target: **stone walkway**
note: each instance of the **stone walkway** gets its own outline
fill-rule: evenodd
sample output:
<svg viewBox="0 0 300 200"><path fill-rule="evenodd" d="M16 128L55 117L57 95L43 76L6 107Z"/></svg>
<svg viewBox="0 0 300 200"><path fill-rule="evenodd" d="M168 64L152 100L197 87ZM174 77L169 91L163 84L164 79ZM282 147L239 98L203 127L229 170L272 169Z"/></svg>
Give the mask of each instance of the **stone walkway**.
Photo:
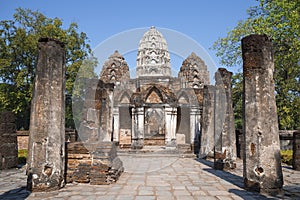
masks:
<svg viewBox="0 0 300 200"><path fill-rule="evenodd" d="M24 170L17 169L1 171L0 176L0 199L29 199L33 200L48 199L75 200L87 199L92 200L100 199L107 200L111 199L136 200L156 200L163 199L167 200L174 199L186 200L191 199L203 199L207 200L214 199L220 199L224 200L235 199L300 199L300 172L292 170L287 167L283 168L285 183L284 189L286 190L285 195L281 197L269 197L246 191L243 188L243 180L241 176L241 161L238 162L238 169L233 172L227 172L211 169L211 161L180 157L175 154L157 154L153 153L135 154L122 153L120 156L124 163L125 171L120 178L117 183L110 185L96 186L92 186L88 184L69 184L64 188L58 191L43 193L30 193L25 190L26 182L26 176Z"/></svg>

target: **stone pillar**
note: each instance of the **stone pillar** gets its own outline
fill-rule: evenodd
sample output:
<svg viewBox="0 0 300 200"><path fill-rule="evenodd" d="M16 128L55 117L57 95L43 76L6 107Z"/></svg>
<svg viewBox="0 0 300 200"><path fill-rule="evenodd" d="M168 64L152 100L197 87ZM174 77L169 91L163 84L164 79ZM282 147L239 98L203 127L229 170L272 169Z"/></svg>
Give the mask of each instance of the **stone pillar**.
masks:
<svg viewBox="0 0 300 200"><path fill-rule="evenodd" d="M300 129L296 131L293 134L293 169L298 170L296 171L300 171Z"/></svg>
<svg viewBox="0 0 300 200"><path fill-rule="evenodd" d="M17 138L16 128L15 121L15 117L13 113L11 112L2 112L0 116L0 170L12 168L17 166L18 160L18 148L17 143L18 145Z"/></svg>
<svg viewBox="0 0 300 200"><path fill-rule="evenodd" d="M101 121L100 119L101 125L100 130L101 128L101 133L99 134L103 135L103 141L111 141L113 140L112 136L113 132L113 90L107 89L105 89L105 90L107 94L105 99L102 99L106 102L102 104L103 106L102 105L100 116L101 114Z"/></svg>
<svg viewBox="0 0 300 200"><path fill-rule="evenodd" d="M196 144L198 147L199 148L199 142L200 126L200 108L195 106L190 108L190 139L189 143L191 144L192 148L195 152L199 153L199 150L200 149L195 149L194 148Z"/></svg>
<svg viewBox="0 0 300 200"><path fill-rule="evenodd" d="M132 108L133 124L132 131L133 129L132 138L132 149L142 149L144 145L144 107L140 107L136 108Z"/></svg>
<svg viewBox="0 0 300 200"><path fill-rule="evenodd" d="M120 129L119 125L120 121L119 116L119 107L114 107L113 110L113 128L114 126L113 131L113 141L115 142L119 142L119 130L120 132L119 128Z"/></svg>
<svg viewBox="0 0 300 200"><path fill-rule="evenodd" d="M27 181L27 188L32 191L47 191L56 190L64 186L65 162L65 53L64 44L56 40L45 38L39 39L39 53L37 61L36 73L31 106L30 126L29 147L27 169L28 180Z"/></svg>
<svg viewBox="0 0 300 200"><path fill-rule="evenodd" d="M106 95L103 95L103 91L99 88L98 89L98 84L99 80L97 79L85 79L85 89L86 87L85 96L83 113L83 117L79 128L79 136L81 141L86 141L91 142L102 141L104 136L100 134L100 118L102 113L100 113L100 109L103 107L101 98Z"/></svg>
<svg viewBox="0 0 300 200"><path fill-rule="evenodd" d="M232 97L232 90L231 81L232 73L223 68L219 68L215 75L216 83L216 87L218 91L218 95L216 95L218 99L216 102L217 106L216 115L218 115L218 119L221 116L222 119L219 119L220 124L216 124L220 130L220 134L215 138L220 141L218 141L215 149L219 151L215 153L215 156L219 156L221 158L215 157L215 161L223 163L221 168L217 167L217 169L231 169L236 167L235 161L236 159L236 140L235 129L233 108ZM219 114L223 112L223 115Z"/></svg>
<svg viewBox="0 0 300 200"><path fill-rule="evenodd" d="M215 86L207 85L205 85L203 89L203 107L201 123L202 124L201 128L200 149L199 156L200 158L204 158L208 156L212 157L213 156L214 144L214 121L215 113L214 115L215 90Z"/></svg>
<svg viewBox="0 0 300 200"><path fill-rule="evenodd" d="M165 140L166 146L175 147L176 147L176 134L177 116L177 108L171 107L166 107L165 109L165 113L166 131Z"/></svg>
<svg viewBox="0 0 300 200"><path fill-rule="evenodd" d="M251 35L242 39L243 73L243 84L244 88L243 111L244 156L243 157L244 169L243 173L244 179L245 189L259 191L263 193L276 193L280 192L283 184L283 179L281 165L280 149L278 123L275 96L273 76L274 67L272 45L271 40L265 35Z"/></svg>

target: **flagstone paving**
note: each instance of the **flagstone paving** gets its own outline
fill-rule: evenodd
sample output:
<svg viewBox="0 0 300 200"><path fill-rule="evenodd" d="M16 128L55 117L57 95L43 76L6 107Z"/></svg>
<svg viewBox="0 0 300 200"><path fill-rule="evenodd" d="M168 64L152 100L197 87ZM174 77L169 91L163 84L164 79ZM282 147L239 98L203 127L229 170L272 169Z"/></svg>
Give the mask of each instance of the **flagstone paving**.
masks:
<svg viewBox="0 0 300 200"><path fill-rule="evenodd" d="M235 171L227 172L211 169L211 161L183 157L176 154L159 154L151 153L139 154L121 153L120 157L124 163L125 171L116 183L109 185L102 185L98 186L86 184L68 184L62 189L58 191L33 193L26 191L26 177L24 169L14 169L1 171L0 176L0 199L26 199L35 200L40 199L75 200L79 199L104 200L158 200L181 199L186 200L191 199L195 200L200 199L210 200L217 199L227 200L232 199L300 199L300 172L293 170L286 166L283 167L285 183L284 188L285 192L284 196L272 197L250 192L243 189L242 168L242 163L239 159L238 166Z"/></svg>

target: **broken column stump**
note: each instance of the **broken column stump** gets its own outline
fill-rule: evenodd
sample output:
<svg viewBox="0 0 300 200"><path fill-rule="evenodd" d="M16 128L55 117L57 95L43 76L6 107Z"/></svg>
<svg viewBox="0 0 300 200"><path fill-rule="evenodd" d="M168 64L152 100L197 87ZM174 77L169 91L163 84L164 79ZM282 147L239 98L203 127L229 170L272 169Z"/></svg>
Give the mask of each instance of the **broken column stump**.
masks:
<svg viewBox="0 0 300 200"><path fill-rule="evenodd" d="M293 161L292 166L293 164L293 169L298 170L296 171L300 171L300 129L296 131L293 134Z"/></svg>
<svg viewBox="0 0 300 200"><path fill-rule="evenodd" d="M12 168L17 166L18 160L17 134L16 132L15 117L13 113L11 112L2 112L0 116L0 170Z"/></svg>
<svg viewBox="0 0 300 200"><path fill-rule="evenodd" d="M214 118L217 120L215 124L215 135L218 131L219 135L215 136L215 142L214 163L215 169L224 170L233 169L237 167L235 162L236 158L236 140L234 118L232 96L232 89L231 82L232 72L227 71L225 68L219 68L215 74L217 95L216 96L216 100L215 104L216 108L215 114L218 115ZM220 117L223 119L218 119ZM220 114L223 113L223 115Z"/></svg>
<svg viewBox="0 0 300 200"><path fill-rule="evenodd" d="M92 185L105 185L110 184L116 182L124 170L122 161L120 159L117 155L116 145L112 142L98 142L96 143L77 142L73 143L69 143L67 147L67 155L68 159L67 166L67 174L66 179L67 183L77 182L80 183L89 183Z"/></svg>
<svg viewBox="0 0 300 200"><path fill-rule="evenodd" d="M244 182L246 189L272 194L280 193L283 185L283 179L281 165L280 149L278 123L275 96L273 76L274 66L272 46L271 40L265 35L250 35L242 39L243 73L244 99L243 100L243 115L244 153L243 159L244 167L243 175L244 177Z"/></svg>
<svg viewBox="0 0 300 200"><path fill-rule="evenodd" d="M64 186L65 160L65 53L64 44L56 40L45 38L41 38L39 41L39 53L37 63L36 72L33 95L31 106L29 145L29 149L27 163L27 173L28 177L27 182L27 189L33 191L49 191L58 189Z"/></svg>

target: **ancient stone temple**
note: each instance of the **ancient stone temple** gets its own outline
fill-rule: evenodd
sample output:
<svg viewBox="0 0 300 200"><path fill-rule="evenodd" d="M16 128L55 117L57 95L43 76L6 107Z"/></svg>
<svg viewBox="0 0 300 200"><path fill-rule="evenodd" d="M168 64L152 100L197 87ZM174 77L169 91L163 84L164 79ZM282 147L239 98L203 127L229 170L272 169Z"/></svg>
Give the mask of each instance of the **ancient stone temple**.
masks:
<svg viewBox="0 0 300 200"><path fill-rule="evenodd" d="M170 56L167 43L162 34L152 26L143 36L139 43L136 64L136 78L130 78L129 68L123 56L117 50L112 54L104 64L100 75L100 79L103 84L114 84L112 99L109 98L112 110L107 113L111 123L105 124L113 127L106 127L110 130L105 133L104 140L111 140L119 143L120 147L130 147L133 149L140 149L145 146L152 145L163 146L171 148L179 147L186 148L190 151L194 149L199 150L199 142L201 126L201 118L203 98L203 89L204 85L209 85L209 73L206 65L202 59L192 52L183 62L177 77L173 77L171 74Z"/></svg>

